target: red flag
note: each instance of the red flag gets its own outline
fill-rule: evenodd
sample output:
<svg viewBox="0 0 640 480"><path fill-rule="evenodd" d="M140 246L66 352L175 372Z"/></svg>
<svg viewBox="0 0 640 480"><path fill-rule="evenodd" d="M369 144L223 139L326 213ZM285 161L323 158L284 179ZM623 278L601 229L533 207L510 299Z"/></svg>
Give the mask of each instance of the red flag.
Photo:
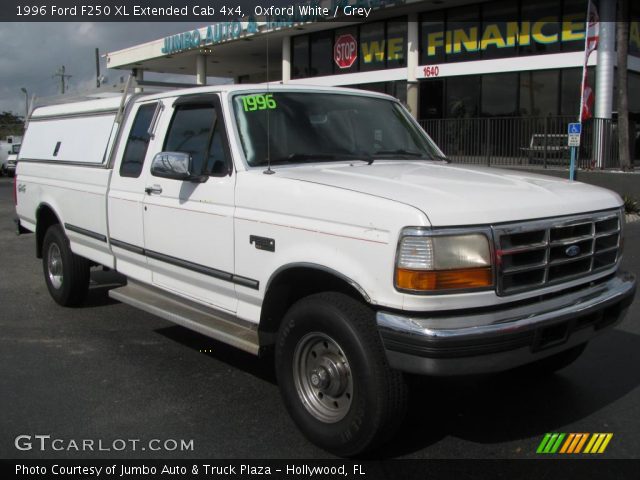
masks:
<svg viewBox="0 0 640 480"><path fill-rule="evenodd" d="M583 79L582 104L581 116L580 121L583 122L593 117L593 110L594 98L595 96L592 88L588 83L586 74Z"/></svg>
<svg viewBox="0 0 640 480"><path fill-rule="evenodd" d="M589 4L588 20L586 34L586 40L585 53L587 61L592 52L597 49L599 38L599 17L596 6L590 1Z"/></svg>

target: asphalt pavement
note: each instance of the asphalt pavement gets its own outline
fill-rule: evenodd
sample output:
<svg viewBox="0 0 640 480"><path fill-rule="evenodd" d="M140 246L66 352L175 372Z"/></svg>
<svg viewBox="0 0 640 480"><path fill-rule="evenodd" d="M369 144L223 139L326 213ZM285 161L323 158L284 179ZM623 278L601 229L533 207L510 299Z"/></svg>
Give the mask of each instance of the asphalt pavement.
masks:
<svg viewBox="0 0 640 480"><path fill-rule="evenodd" d="M94 269L89 299L83 307L71 309L60 307L49 297L42 275L41 261L35 257L35 235L15 236L11 179L0 177L0 458L110 458L221 459L242 458L319 459L332 457L308 442L291 421L280 399L271 361L258 359L109 298L105 291L122 279L115 274ZM397 436L372 458L536 458L536 448L546 432L610 432L614 435L603 457L640 459L640 311L637 297L624 323L592 341L579 361L554 376L535 380L513 372L489 376L447 379L412 378L410 415ZM640 272L640 222L628 224L623 269ZM83 440L93 441L93 451L82 446Z"/></svg>

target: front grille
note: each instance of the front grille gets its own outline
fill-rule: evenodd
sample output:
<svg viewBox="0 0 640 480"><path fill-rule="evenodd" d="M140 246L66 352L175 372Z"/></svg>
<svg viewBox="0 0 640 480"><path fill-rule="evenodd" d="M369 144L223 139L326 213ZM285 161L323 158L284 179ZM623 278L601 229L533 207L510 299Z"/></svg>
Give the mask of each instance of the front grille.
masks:
<svg viewBox="0 0 640 480"><path fill-rule="evenodd" d="M509 295L570 281L613 268L619 259L621 236L621 219L619 210L594 214L550 219L493 227L496 247L498 282L498 295Z"/></svg>

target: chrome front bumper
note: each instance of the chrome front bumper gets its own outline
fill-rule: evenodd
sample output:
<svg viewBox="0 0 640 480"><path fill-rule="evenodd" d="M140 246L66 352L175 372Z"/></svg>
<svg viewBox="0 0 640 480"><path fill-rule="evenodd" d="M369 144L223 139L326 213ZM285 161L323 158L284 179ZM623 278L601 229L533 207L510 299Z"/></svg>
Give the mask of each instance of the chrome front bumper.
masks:
<svg viewBox="0 0 640 480"><path fill-rule="evenodd" d="M407 372L434 375L461 375L501 371L520 366L554 354L588 341L599 333L621 321L633 299L636 289L636 280L633 274L622 272L603 281L556 295L533 299L529 302L499 308L458 311L433 314L417 313L413 314L379 311L376 317L378 328L386 350L387 357L392 367Z"/></svg>

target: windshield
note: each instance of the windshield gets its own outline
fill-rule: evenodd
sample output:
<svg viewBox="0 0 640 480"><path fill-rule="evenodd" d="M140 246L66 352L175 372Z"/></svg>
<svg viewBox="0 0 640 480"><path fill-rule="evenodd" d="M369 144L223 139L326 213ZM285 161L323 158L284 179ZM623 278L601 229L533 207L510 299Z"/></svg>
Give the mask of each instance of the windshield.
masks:
<svg viewBox="0 0 640 480"><path fill-rule="evenodd" d="M397 102L381 98L344 94L305 92L281 92L275 91L235 95L233 101L238 129L246 158L250 166L266 166L270 154L271 164L282 164L325 161L360 160L371 162L377 159L424 159L429 160L442 159L442 154L422 130L413 123L408 114Z"/></svg>

